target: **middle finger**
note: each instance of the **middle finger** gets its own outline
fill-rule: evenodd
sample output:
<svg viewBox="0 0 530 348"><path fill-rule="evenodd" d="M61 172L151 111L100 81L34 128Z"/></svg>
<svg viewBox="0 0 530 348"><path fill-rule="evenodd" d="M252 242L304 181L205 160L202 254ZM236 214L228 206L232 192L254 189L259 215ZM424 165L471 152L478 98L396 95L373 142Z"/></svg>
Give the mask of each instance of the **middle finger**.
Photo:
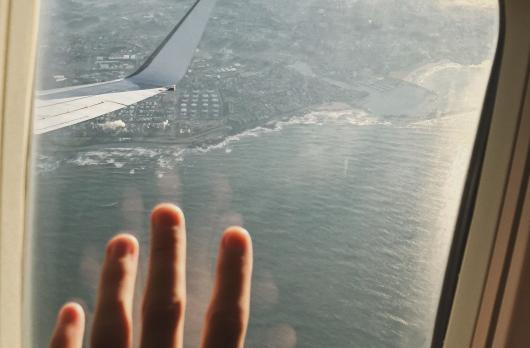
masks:
<svg viewBox="0 0 530 348"><path fill-rule="evenodd" d="M91 347L105 347L130 348L132 339L132 325L131 312L138 258L138 243L132 235L122 234L115 237L108 243L103 270L101 274L98 297L91 340Z"/></svg>
<svg viewBox="0 0 530 348"><path fill-rule="evenodd" d="M143 305L143 317L141 347L182 347L184 318L186 295L185 272L186 260L186 234L184 216L181 210L172 204L161 204L154 209L151 216L151 241L149 267L147 285Z"/></svg>

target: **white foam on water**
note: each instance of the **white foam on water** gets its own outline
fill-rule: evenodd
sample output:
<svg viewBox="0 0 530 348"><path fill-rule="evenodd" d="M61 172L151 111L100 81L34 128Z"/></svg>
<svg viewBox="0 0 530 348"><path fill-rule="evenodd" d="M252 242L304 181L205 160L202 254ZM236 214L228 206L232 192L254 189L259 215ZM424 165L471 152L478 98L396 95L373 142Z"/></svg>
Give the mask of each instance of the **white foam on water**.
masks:
<svg viewBox="0 0 530 348"><path fill-rule="evenodd" d="M165 152L169 152L169 149L149 149L141 147L123 147L118 148L110 148L102 150L79 151L73 158L67 160L66 163L82 167L87 166L107 165L111 164L118 168L122 168L127 164L141 162L145 161L145 159L152 159L161 155Z"/></svg>
<svg viewBox="0 0 530 348"><path fill-rule="evenodd" d="M263 134L280 131L287 127L296 126L321 126L325 124L352 126L390 125L390 123L382 120L362 110L349 108L345 105L340 108L336 106L330 106L331 110L323 106L318 109L299 116L295 116L286 121L278 121L267 126L261 126L244 131L238 134L226 137L222 142L204 147L198 147L185 149L180 147L161 145L153 148L137 147L114 147L98 150L82 150L66 161L67 164L83 167L88 166L112 165L116 168L124 168L127 164L135 167L128 172L132 175L139 169L139 164L151 159L155 160L158 168L165 170L173 170L177 164L183 160L186 154L205 153L218 149L225 149L225 153L230 154L232 150L229 145L249 137L257 137ZM42 155L37 162L37 170L42 173L56 170L62 164Z"/></svg>
<svg viewBox="0 0 530 348"><path fill-rule="evenodd" d="M250 129L238 134L229 136L225 138L222 142L204 147L199 147L187 149L190 153L205 153L209 152L213 150L226 148L230 144L240 141L242 139L250 137L256 137L264 133L272 132L277 129L261 127L255 127L257 128Z"/></svg>
<svg viewBox="0 0 530 348"><path fill-rule="evenodd" d="M61 160L57 160L57 159L52 157L39 154L36 159L35 164L35 169L36 173L46 173L53 172L58 168L59 168L61 164Z"/></svg>
<svg viewBox="0 0 530 348"><path fill-rule="evenodd" d="M322 125L326 124L345 125L363 126L384 125L390 125L390 122L381 120L381 119L361 109L343 109L339 110L324 110L312 111L302 116L294 117L290 120L285 122L279 122L278 125L280 129L284 126L295 125Z"/></svg>
<svg viewBox="0 0 530 348"><path fill-rule="evenodd" d="M427 64L420 67L411 72L404 80L418 85L432 91L438 95L439 100L437 110L442 113L451 112L461 112L481 106L483 101L492 63L492 60L485 60L478 64L473 64L465 65L448 60L444 60Z"/></svg>
<svg viewBox="0 0 530 348"><path fill-rule="evenodd" d="M232 149L226 147L247 137L257 137L263 134L280 131L287 127L300 125L307 126L321 126L325 124L343 125L358 126L391 125L391 122L382 120L361 109L356 109L346 108L337 110L327 110L323 109L309 112L299 116L295 116L286 121L278 121L265 127L261 126L250 129L238 134L226 137L222 142L204 147L200 147L187 149L190 153L206 153L214 150L226 148L225 153L231 153Z"/></svg>
<svg viewBox="0 0 530 348"><path fill-rule="evenodd" d="M71 160L66 161L69 163L74 164L81 167L88 166L90 166L102 164L101 162L96 159L88 157L84 157L81 155L76 158Z"/></svg>
<svg viewBox="0 0 530 348"><path fill-rule="evenodd" d="M409 124L404 127L411 128L429 128L452 129L460 130L464 132L469 130L471 126L472 127L476 127L481 111L480 108L466 112L454 113L450 113L436 118L414 122Z"/></svg>

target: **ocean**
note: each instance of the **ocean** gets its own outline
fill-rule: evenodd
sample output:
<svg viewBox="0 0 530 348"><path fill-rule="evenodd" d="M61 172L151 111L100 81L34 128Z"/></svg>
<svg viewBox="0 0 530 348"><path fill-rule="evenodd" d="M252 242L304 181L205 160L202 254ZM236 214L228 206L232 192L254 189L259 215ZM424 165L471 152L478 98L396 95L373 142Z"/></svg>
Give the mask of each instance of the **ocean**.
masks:
<svg viewBox="0 0 530 348"><path fill-rule="evenodd" d="M406 123L373 117L359 110L323 107L270 128L256 128L226 139L223 143L205 148L187 149L173 145L150 143L102 144L85 147L64 147L59 151L42 151L36 154L31 273L33 346L42 348L49 338L57 311L64 302L73 299L83 302L89 321L93 313L96 288L105 242L117 232L127 231L136 235L141 244L141 265L137 284L138 296L145 281L149 210L159 202L167 201L177 203L186 213L188 229L188 302L185 332L186 347L197 346L212 283L216 252L222 230L229 225L240 224L249 230L253 239L255 257L247 347L428 347L459 201L468 164L478 112L453 113L435 119ZM135 316L138 320L141 296L136 297Z"/></svg>

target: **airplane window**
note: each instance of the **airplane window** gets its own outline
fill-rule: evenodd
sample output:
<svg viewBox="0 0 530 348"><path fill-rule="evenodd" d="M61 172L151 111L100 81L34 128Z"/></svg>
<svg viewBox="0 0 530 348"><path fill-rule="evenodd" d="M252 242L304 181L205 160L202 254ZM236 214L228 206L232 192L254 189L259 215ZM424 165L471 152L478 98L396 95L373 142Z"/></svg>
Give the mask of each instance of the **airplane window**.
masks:
<svg viewBox="0 0 530 348"><path fill-rule="evenodd" d="M149 210L158 202L171 200L183 208L188 221L188 297L185 346L196 346L210 292L215 255L221 230L230 225L241 224L252 233L255 254L251 316L247 340L248 347L429 347L449 248L498 35L498 6L494 0L247 0L143 0L132 3L122 0L43 0L38 87L35 100L31 274L31 345L41 348L49 339L58 307L72 298L84 302L90 323L104 244L118 231L132 231L143 246L138 288L144 283Z"/></svg>

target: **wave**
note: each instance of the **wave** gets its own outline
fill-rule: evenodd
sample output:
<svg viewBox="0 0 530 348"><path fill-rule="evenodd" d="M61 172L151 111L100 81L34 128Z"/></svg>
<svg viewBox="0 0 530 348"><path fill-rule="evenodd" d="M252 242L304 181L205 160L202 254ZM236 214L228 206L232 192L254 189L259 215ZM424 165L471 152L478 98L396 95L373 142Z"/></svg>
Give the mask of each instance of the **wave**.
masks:
<svg viewBox="0 0 530 348"><path fill-rule="evenodd" d="M276 128L260 127L262 126L250 129L235 135L228 136L222 141L216 144L206 146L202 146L186 149L186 152L191 153L206 153L214 150L226 148L230 144L240 141L242 139L250 137L256 137L262 134L270 132L277 130Z"/></svg>
<svg viewBox="0 0 530 348"><path fill-rule="evenodd" d="M127 166L129 174L133 175L139 170L146 168L146 162L153 161L162 169L172 169L175 163L181 161L184 150L180 148L156 148L134 147L117 147L101 150L96 150L76 152L73 157L64 159L57 159L50 156L38 156L36 163L36 170L40 173L46 173L54 171L63 163L79 167L100 166L104 165L113 167L119 169Z"/></svg>
<svg viewBox="0 0 530 348"><path fill-rule="evenodd" d="M492 60L485 60L478 64L472 64L466 65L447 60L443 60L437 62L426 64L416 69L407 75L404 80L420 86L432 91L438 95L438 102L437 111L443 113L469 109L470 108L481 107L484 96L492 64Z"/></svg>
<svg viewBox="0 0 530 348"><path fill-rule="evenodd" d="M232 150L228 145L250 137L257 137L263 134L280 131L287 127L296 126L321 126L325 124L338 125L364 126L383 125L390 125L391 123L380 119L361 109L353 109L343 104L331 104L322 106L304 114L293 117L285 121L276 121L263 126L256 127L227 137L222 141L213 145L188 148L177 147L173 145L155 145L149 148L144 146L115 147L94 150L78 151L72 158L53 158L49 156L40 156L37 160L36 170L40 173L44 173L54 171L64 163L79 167L101 166L103 165L112 166L119 169L125 167L130 175L135 175L138 171L147 167L146 162L153 161L161 172L174 169L177 164L182 161L187 154L205 153L219 149L225 149L225 153L229 154ZM66 154L62 153L56 156L63 156Z"/></svg>
<svg viewBox="0 0 530 348"><path fill-rule="evenodd" d="M448 113L439 117L415 122L409 124L404 127L409 128L430 128L449 129L463 133L472 132L474 127L476 127L481 111L480 107L466 111Z"/></svg>
<svg viewBox="0 0 530 348"><path fill-rule="evenodd" d="M287 127L300 125L305 126L342 125L365 126L384 125L386 126L391 125L391 122L383 120L361 109L353 109L351 108L335 110L326 110L322 106L320 110L311 111L302 115L292 117L286 121L278 121L270 123L266 126L259 126L242 132L238 134L229 136L217 144L187 149L190 153L206 153L213 150L222 149L233 143L249 137L256 137L267 133L280 131ZM229 149L226 153L229 153L233 150Z"/></svg>
<svg viewBox="0 0 530 348"><path fill-rule="evenodd" d="M294 117L288 121L278 123L280 127L292 125L321 125L325 124L344 125L364 126L383 125L391 125L391 122L385 121L378 117L373 115L362 109L350 109L328 110L323 109L323 110L312 111L302 116Z"/></svg>
<svg viewBox="0 0 530 348"><path fill-rule="evenodd" d="M76 157L69 159L66 162L70 164L74 164L80 166L89 166L105 164L114 164L131 160L133 161L139 158L153 158L160 155L160 151L156 149L148 149L140 147L126 147L122 148L108 148L104 150L90 151L81 152L76 155Z"/></svg>
<svg viewBox="0 0 530 348"><path fill-rule="evenodd" d="M41 154L38 154L36 158L34 165L34 168L37 173L46 173L53 172L60 167L61 163L61 160L59 160L50 156L46 156Z"/></svg>

